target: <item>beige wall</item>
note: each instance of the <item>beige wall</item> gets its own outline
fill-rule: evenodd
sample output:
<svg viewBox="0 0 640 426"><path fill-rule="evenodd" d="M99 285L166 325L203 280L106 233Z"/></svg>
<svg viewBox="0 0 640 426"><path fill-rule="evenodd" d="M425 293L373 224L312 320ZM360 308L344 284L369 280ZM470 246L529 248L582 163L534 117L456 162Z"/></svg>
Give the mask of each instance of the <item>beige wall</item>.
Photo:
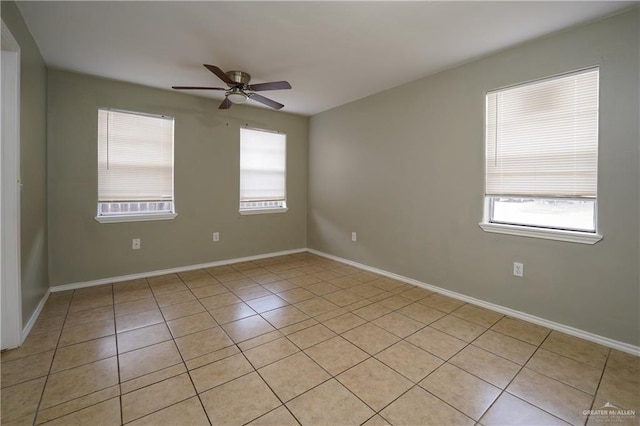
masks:
<svg viewBox="0 0 640 426"><path fill-rule="evenodd" d="M307 194L308 118L254 107L237 106L225 111L217 110L220 101L60 71L50 71L48 77L49 272L52 286L74 283L273 252L306 247ZM175 197L178 216L174 220L107 224L95 222L97 194L97 109L105 107L175 116ZM244 125L287 132L287 189L289 212L282 214L240 216L238 212L239 186L239 128ZM133 238L140 238L142 249L133 251L130 245ZM212 242L213 231L220 231L220 242Z"/></svg>
<svg viewBox="0 0 640 426"><path fill-rule="evenodd" d="M638 11L636 10L526 44L314 116L310 122L308 247L410 277L450 290L638 346L640 342L639 224L639 42ZM605 238L594 246L486 233L478 227L483 211L483 120L484 94L487 90L599 64L601 80L599 159L599 229ZM512 262L524 262L525 278L512 277ZM351 231L358 231L358 243L350 242Z"/></svg>
<svg viewBox="0 0 640 426"><path fill-rule="evenodd" d="M21 227L20 234L21 254L22 306L23 326L29 320L48 288L47 259L46 161L46 77L47 69L37 46L23 20L14 2L1 1L1 17L20 46L21 67L20 78L20 95L21 111L20 140L21 196L20 217Z"/></svg>

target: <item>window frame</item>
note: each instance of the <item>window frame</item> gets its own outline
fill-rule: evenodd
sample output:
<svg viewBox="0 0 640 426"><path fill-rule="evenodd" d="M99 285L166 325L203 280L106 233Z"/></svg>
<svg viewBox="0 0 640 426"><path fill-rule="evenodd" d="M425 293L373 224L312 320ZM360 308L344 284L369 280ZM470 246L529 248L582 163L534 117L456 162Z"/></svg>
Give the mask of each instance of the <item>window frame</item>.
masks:
<svg viewBox="0 0 640 426"><path fill-rule="evenodd" d="M171 173L172 185L171 211L163 211L155 213L147 211L138 213L130 212L122 214L102 214L100 210L100 204L109 202L101 202L99 189L97 190L96 211L95 220L100 223L118 223L147 221L170 220L174 219L177 215L175 201L175 118L171 116L134 111L105 107L98 107L98 117L101 111L113 112L162 119L171 119L173 123L172 136L172 169ZM97 180L99 183L99 153L98 156L98 163L96 169L98 175ZM131 203L144 203L149 201L140 200L128 202ZM96 133L98 138L100 134L99 128ZM162 201L150 201L152 202L167 202L163 200ZM121 204L128 203L123 201ZM98 118L98 126L100 121Z"/></svg>
<svg viewBox="0 0 640 426"><path fill-rule="evenodd" d="M239 142L238 146L239 150L239 163L238 200L238 211L240 215L252 215L287 213L288 210L287 195L287 171L288 167L287 158L287 134L284 132L267 129L253 127L247 126L239 128ZM278 207L260 208L242 208L241 190L242 162L242 129L253 131L280 135L284 136L284 185L283 189L284 195L282 202L282 206ZM265 200L256 200L255 203L273 202L277 203L281 201Z"/></svg>
<svg viewBox="0 0 640 426"><path fill-rule="evenodd" d="M584 68L511 85L485 91L484 96L483 137L484 142L483 159L483 173L484 179L483 190L483 212L482 221L478 224L484 232L528 237L594 245L603 238L598 229L598 195L594 199L594 231L562 229L558 228L493 221L493 203L496 198L533 198L543 200L555 200L559 198L540 196L531 197L524 195L488 195L486 190L487 184L487 137L488 95L495 92L540 83L551 80L558 79L574 74L584 73L594 70L600 70L598 65ZM580 197L561 197L565 199L580 200ZM600 115L598 112L598 123Z"/></svg>

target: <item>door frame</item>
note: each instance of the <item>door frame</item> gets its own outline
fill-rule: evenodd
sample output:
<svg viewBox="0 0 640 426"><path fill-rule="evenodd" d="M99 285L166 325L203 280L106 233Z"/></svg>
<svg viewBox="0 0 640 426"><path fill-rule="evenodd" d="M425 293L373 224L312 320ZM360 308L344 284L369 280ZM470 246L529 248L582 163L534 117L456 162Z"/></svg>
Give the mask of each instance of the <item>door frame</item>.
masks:
<svg viewBox="0 0 640 426"><path fill-rule="evenodd" d="M0 104L2 120L0 124L2 141L0 160L0 185L2 192L0 199L0 287L2 298L0 310L1 326L1 349L7 349L20 346L23 342L22 323L20 238L20 69L20 47L3 20L1 26L1 67Z"/></svg>

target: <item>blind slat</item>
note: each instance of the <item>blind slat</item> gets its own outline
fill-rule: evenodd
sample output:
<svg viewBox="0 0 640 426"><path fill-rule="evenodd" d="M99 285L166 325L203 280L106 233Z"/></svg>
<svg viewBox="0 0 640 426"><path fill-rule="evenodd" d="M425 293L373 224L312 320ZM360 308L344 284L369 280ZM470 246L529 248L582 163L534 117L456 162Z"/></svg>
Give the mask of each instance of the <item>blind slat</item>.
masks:
<svg viewBox="0 0 640 426"><path fill-rule="evenodd" d="M241 128L240 153L240 202L259 201L274 201L285 200L286 192L286 135L277 133L268 132L245 128Z"/></svg>
<svg viewBox="0 0 640 426"><path fill-rule="evenodd" d="M567 197L586 197L595 198L597 190L598 104L598 88L599 72L597 68L551 79L489 92L486 98L486 195L509 195Z"/></svg>
<svg viewBox="0 0 640 426"><path fill-rule="evenodd" d="M98 123L98 198L100 202L155 201L173 201L173 118L152 116L104 109L100 109Z"/></svg>

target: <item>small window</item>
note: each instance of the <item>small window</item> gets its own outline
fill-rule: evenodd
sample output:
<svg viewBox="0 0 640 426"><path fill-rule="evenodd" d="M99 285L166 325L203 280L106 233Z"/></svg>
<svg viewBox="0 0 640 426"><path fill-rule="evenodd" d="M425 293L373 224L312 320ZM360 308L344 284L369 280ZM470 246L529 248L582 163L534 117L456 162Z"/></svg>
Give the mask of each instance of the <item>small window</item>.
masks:
<svg viewBox="0 0 640 426"><path fill-rule="evenodd" d="M173 182L173 149L174 121L172 117L159 116L106 109L99 109L98 116L98 214L96 219L101 222L111 222L168 219L175 217Z"/></svg>
<svg viewBox="0 0 640 426"><path fill-rule="evenodd" d="M542 229L596 234L597 229L597 177L599 72L596 68L493 91L486 94L486 156L485 223Z"/></svg>
<svg viewBox="0 0 640 426"><path fill-rule="evenodd" d="M287 211L286 198L286 134L246 128L240 128L240 201L239 210L241 214L270 213L283 212Z"/></svg>

